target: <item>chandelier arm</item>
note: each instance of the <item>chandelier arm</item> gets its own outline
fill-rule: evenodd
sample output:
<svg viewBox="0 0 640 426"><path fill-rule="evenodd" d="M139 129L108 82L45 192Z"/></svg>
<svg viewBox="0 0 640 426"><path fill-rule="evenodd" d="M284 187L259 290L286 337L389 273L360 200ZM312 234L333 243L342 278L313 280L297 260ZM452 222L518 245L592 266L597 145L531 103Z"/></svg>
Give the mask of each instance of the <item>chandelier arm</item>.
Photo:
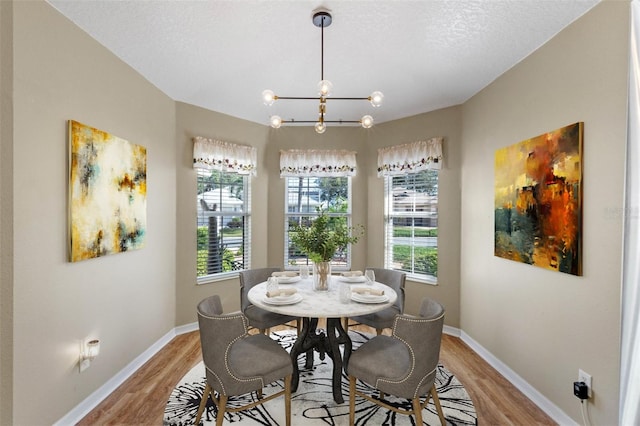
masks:
<svg viewBox="0 0 640 426"><path fill-rule="evenodd" d="M319 97L301 97L281 96L277 96L278 101L279 100L285 99L294 100L319 100L323 98ZM325 100L371 100L371 97L326 97Z"/></svg>
<svg viewBox="0 0 640 426"><path fill-rule="evenodd" d="M371 100L371 98L369 97L328 97L327 100Z"/></svg>
<svg viewBox="0 0 640 426"><path fill-rule="evenodd" d="M322 98L320 97L293 97L280 96L276 97L280 100L280 99L299 100L319 100Z"/></svg>
<svg viewBox="0 0 640 426"><path fill-rule="evenodd" d="M361 123L361 120L323 120L324 123ZM316 123L319 121L317 120L298 120L292 119L290 120L282 120L282 123Z"/></svg>

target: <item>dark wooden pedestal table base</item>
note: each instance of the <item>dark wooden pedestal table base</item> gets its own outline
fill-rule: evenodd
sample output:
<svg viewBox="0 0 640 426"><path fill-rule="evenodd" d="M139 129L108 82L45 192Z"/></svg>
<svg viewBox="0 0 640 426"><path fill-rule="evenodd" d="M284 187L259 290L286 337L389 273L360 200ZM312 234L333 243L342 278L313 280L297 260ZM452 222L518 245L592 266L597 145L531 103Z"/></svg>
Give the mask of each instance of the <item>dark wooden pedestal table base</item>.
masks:
<svg viewBox="0 0 640 426"><path fill-rule="evenodd" d="M334 400L338 403L343 403L344 399L342 394L341 385L343 365L345 370L348 364L349 357L352 349L352 343L347 332L343 329L340 318L327 318L327 324L326 335L324 330L317 330L318 318L309 318L305 317L303 320L303 326L300 335L293 346L290 352L294 368L292 380L292 391L296 392L299 381L299 372L297 359L300 354L306 353L306 359L305 368L309 369L313 367L314 357L314 350L318 352L321 360L324 360L325 354L329 356L333 363L332 386ZM341 356L340 349L340 344L344 345L343 356Z"/></svg>

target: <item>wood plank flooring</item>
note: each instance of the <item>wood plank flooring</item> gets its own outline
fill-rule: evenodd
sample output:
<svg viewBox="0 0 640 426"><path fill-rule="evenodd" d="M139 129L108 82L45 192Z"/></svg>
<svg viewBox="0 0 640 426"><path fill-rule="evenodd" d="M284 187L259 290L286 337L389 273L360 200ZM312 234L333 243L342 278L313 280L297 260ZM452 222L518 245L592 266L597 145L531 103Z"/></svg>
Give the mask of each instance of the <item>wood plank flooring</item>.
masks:
<svg viewBox="0 0 640 426"><path fill-rule="evenodd" d="M201 361L199 336L197 331L176 337L84 418L78 424L79 426L108 425L162 425L163 412L167 400L176 383L194 366ZM477 412L479 425L555 425L556 423L528 399L509 382L458 338L443 334L440 361L456 376L469 392ZM365 326L358 326L364 331L376 333Z"/></svg>

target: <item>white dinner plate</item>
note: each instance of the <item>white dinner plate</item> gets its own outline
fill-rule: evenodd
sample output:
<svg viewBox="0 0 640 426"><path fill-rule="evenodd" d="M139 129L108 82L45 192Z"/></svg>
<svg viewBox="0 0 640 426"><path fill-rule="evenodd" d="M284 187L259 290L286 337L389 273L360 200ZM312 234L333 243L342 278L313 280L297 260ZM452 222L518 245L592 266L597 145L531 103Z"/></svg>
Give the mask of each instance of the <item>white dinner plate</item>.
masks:
<svg viewBox="0 0 640 426"><path fill-rule="evenodd" d="M364 276L358 276L350 277L342 276L341 278L340 276L340 281L351 283L361 283L366 282L366 277Z"/></svg>
<svg viewBox="0 0 640 426"><path fill-rule="evenodd" d="M286 284L295 283L301 280L300 276L286 277L288 276L284 276L280 277L277 277L279 285L280 284Z"/></svg>
<svg viewBox="0 0 640 426"><path fill-rule="evenodd" d="M384 294L382 295L377 295L363 294L352 292L351 299L357 302L364 303L381 303L385 302L389 300L388 296Z"/></svg>
<svg viewBox="0 0 640 426"><path fill-rule="evenodd" d="M289 295L272 297L268 297L264 294L263 300L265 303L275 305L285 305L294 304L299 302L303 300L303 296L298 293L293 293L295 294Z"/></svg>

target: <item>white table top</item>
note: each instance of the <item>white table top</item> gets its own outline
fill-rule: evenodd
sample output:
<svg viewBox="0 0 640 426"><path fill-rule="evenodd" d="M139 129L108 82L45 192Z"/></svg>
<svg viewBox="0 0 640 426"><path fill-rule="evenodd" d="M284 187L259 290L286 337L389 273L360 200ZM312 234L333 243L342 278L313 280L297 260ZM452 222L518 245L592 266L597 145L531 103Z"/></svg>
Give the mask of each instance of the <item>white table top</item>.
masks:
<svg viewBox="0 0 640 426"><path fill-rule="evenodd" d="M278 305L268 304L263 301L266 296L266 281L253 287L248 294L249 301L256 306L269 311L286 315L298 317L337 318L364 315L379 311L393 305L397 298L397 294L392 288L381 283L375 282L372 288L384 290L384 294L388 296L388 301L381 303L360 303L352 300L347 303L339 302L339 288L342 283L339 276L330 276L329 291L313 291L313 281L311 277L291 284L280 284L279 288L286 288L295 287L303 299L297 303L289 305ZM343 283L352 287L367 287L366 283Z"/></svg>

